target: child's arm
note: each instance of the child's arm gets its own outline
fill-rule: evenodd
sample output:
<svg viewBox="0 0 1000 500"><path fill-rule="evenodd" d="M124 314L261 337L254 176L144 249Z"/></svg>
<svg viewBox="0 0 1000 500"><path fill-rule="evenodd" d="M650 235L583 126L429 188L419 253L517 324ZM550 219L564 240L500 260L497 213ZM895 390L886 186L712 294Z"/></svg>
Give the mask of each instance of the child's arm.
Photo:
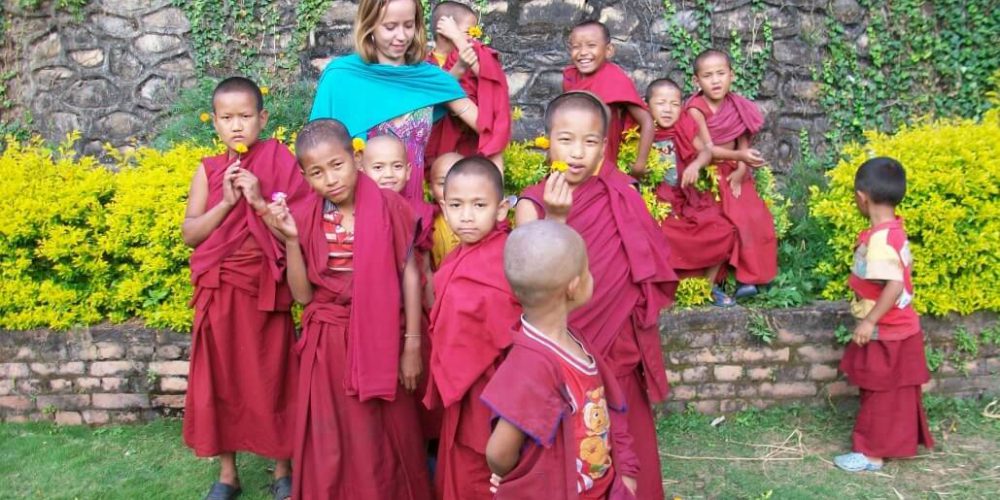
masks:
<svg viewBox="0 0 1000 500"><path fill-rule="evenodd" d="M515 226L520 226L539 219L536 208L532 202L528 200L521 200L515 206Z"/></svg>
<svg viewBox="0 0 1000 500"><path fill-rule="evenodd" d="M468 39L468 35L460 30L454 18L450 16L445 16L440 19L436 28L436 33L448 39L454 47L454 50L458 51L460 64L456 64L452 69L452 74L459 79L466 68L470 69L478 76L479 70L478 58L474 49ZM454 70L461 65L462 67L457 74Z"/></svg>
<svg viewBox="0 0 1000 500"><path fill-rule="evenodd" d="M238 170L238 165L230 165L227 169L223 179L223 199L216 205L206 211L206 207L209 189L207 175L202 164L197 170L190 186L185 218L181 229L183 242L188 246L194 248L206 240L225 218L241 197L241 192L233 186L233 180Z"/></svg>
<svg viewBox="0 0 1000 500"><path fill-rule="evenodd" d="M522 431L505 419L499 418L486 447L486 457L488 465L492 473L502 477L511 471L516 465L519 459L520 451L526 436Z"/></svg>
<svg viewBox="0 0 1000 500"><path fill-rule="evenodd" d="M855 328L852 340L857 344L862 346L868 343L871 339L877 323L887 312L893 308L904 289L904 283L900 281L891 280L886 282L883 289L870 312L859 323Z"/></svg>
<svg viewBox="0 0 1000 500"><path fill-rule="evenodd" d="M467 97L453 100L448 102L447 106L453 115L459 119L473 130L477 130L478 111L478 107L472 100Z"/></svg>
<svg viewBox="0 0 1000 500"><path fill-rule="evenodd" d="M550 174L546 181L543 194L543 202L545 206L546 214L545 219L554 220L565 224L572 206L572 191L562 172L555 171Z"/></svg>
<svg viewBox="0 0 1000 500"><path fill-rule="evenodd" d="M412 252L407 259L404 269L402 293L405 316L404 344L400 360L400 381L407 391L412 392L416 389L422 370L420 354L421 342L421 315L422 311L421 300L420 273L414 254Z"/></svg>
<svg viewBox="0 0 1000 500"><path fill-rule="evenodd" d="M433 307L435 298L433 284L433 272L431 268L431 256L429 251L423 251L422 265L423 269L421 270L426 284L423 289L423 299L424 307L429 310Z"/></svg>
<svg viewBox="0 0 1000 500"><path fill-rule="evenodd" d="M306 266L299 241L297 227L284 200L279 200L267 205L268 213L264 216L264 220L273 233L280 234L285 244L286 278L294 300L303 305L310 303L312 299L312 287L308 279Z"/></svg>
<svg viewBox="0 0 1000 500"><path fill-rule="evenodd" d="M651 114L647 110L640 106L632 104L627 106L627 111L639 125L639 132L640 134L635 163L632 170L633 174L640 176L646 172L648 159L654 140L655 133L654 124Z"/></svg>
<svg viewBox="0 0 1000 500"><path fill-rule="evenodd" d="M710 164L712 160L712 153L707 149L703 148L698 151L697 157L686 167L682 176L681 183L682 188L696 184L700 173L700 170Z"/></svg>

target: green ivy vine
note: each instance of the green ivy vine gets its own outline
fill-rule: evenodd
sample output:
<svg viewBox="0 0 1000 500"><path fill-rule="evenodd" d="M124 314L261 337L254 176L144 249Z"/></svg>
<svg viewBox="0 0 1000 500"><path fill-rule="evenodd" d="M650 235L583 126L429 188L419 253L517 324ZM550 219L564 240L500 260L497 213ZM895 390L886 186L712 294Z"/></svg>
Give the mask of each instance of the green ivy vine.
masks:
<svg viewBox="0 0 1000 500"><path fill-rule="evenodd" d="M815 78L821 82L820 103L830 120L831 128L826 137L836 146L862 138L863 130L870 129L892 131L915 117L926 116L978 117L990 107L986 94L992 74L1000 67L1000 51L996 48L1000 40L1000 18L996 14L996 0L901 0L887 3L864 0L860 4L868 10L867 53L862 52L842 24L831 17L826 23L830 39L828 47L829 55L815 72Z"/></svg>
<svg viewBox="0 0 1000 500"><path fill-rule="evenodd" d="M731 31L728 50L736 77L733 84L734 90L752 99L757 95L773 52L773 37L771 24L764 11L763 0L753 0L751 4L752 22L748 40L744 43L743 36L735 30ZM716 47L711 33L713 4L708 0L694 0L692 7L695 28L689 32L678 21L677 8L673 0L663 0L664 18L667 24L667 33L670 37L671 57L685 74L683 85L688 92L694 90L692 63L698 54L708 48Z"/></svg>

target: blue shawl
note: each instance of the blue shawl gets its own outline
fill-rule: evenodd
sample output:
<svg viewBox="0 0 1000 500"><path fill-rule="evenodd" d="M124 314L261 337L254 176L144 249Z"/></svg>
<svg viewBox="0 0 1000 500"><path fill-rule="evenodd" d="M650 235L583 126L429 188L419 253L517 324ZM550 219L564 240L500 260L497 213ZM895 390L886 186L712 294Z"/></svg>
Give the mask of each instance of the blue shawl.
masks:
<svg viewBox="0 0 1000 500"><path fill-rule="evenodd" d="M443 103L461 98L466 95L455 78L438 67L426 62L410 65L397 66L365 63L356 53L333 60L328 64L320 78L311 113L310 120L322 118L334 118L343 123L353 137L363 137L372 127L417 109L435 105L435 121L444 115Z"/></svg>

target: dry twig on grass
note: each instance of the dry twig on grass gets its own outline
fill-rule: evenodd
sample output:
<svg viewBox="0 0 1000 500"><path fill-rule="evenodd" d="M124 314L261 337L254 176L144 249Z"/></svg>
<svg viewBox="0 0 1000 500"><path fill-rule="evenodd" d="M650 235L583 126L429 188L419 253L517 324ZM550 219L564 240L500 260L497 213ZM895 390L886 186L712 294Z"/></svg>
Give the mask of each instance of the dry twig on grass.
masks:
<svg viewBox="0 0 1000 500"><path fill-rule="evenodd" d="M735 443L758 448L762 448L769 451L762 456L748 457L730 457L696 456L677 455L665 452L661 452L661 456L682 460L701 460L724 461L749 461L760 462L783 461L800 461L805 457L806 451L802 443L802 433L799 429L795 429L780 444L763 444ZM788 444L794 440L794 446Z"/></svg>
<svg viewBox="0 0 1000 500"><path fill-rule="evenodd" d="M982 416L992 419L1000 419L1000 400L995 399L988 404L986 406L982 412Z"/></svg>

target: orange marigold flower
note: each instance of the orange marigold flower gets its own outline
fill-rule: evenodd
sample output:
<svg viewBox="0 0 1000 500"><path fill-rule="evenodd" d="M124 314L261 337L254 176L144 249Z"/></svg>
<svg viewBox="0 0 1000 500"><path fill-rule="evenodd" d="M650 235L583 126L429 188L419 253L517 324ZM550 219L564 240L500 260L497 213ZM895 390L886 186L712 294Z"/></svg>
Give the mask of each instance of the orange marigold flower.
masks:
<svg viewBox="0 0 1000 500"><path fill-rule="evenodd" d="M553 161L551 164L551 170L558 172L565 172L569 167L567 163L562 161Z"/></svg>
<svg viewBox="0 0 1000 500"><path fill-rule="evenodd" d="M208 112L204 112L200 114L199 118L201 122L206 123L210 121L211 120L211 116Z"/></svg>
<svg viewBox="0 0 1000 500"><path fill-rule="evenodd" d="M242 143L237 143L234 145L234 149L238 154L243 154L248 152L248 146Z"/></svg>
<svg viewBox="0 0 1000 500"><path fill-rule="evenodd" d="M471 37L476 39L480 39L483 35L483 31L482 27L478 25L474 25L467 30L467 34Z"/></svg>
<svg viewBox="0 0 1000 500"><path fill-rule="evenodd" d="M537 148L548 150L550 146L550 142L548 138L544 136L535 137L534 144Z"/></svg>

